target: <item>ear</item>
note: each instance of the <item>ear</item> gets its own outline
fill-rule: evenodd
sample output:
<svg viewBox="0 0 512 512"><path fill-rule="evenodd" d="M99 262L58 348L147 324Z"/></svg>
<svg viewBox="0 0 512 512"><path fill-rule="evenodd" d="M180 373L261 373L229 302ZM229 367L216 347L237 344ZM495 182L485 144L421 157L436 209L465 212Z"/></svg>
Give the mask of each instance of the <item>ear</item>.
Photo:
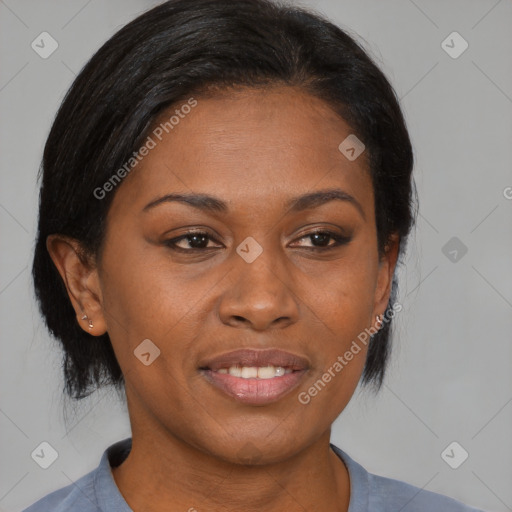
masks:
<svg viewBox="0 0 512 512"><path fill-rule="evenodd" d="M78 241L68 237L56 234L47 236L46 245L47 249L65 284L70 299L76 314L77 321L84 331L94 336L99 336L105 333L107 329L102 307L103 303L100 284L96 265L85 256ZM93 327L89 329L89 320L93 321ZM82 319L83 315L87 315L88 319Z"/></svg>
<svg viewBox="0 0 512 512"><path fill-rule="evenodd" d="M385 248L385 252L382 256L379 262L378 277L374 298L374 302L373 321L377 315L383 315L387 307L392 287L393 276L398 257L400 242L399 234L393 233L389 238Z"/></svg>

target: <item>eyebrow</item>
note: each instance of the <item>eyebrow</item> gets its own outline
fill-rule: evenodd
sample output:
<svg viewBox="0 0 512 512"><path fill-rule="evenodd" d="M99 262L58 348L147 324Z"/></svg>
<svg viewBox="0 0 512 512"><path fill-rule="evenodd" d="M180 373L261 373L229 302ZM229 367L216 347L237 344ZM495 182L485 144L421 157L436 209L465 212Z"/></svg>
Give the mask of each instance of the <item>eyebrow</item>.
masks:
<svg viewBox="0 0 512 512"><path fill-rule="evenodd" d="M360 203L350 194L338 188L326 189L313 192L292 198L285 203L285 209L293 213L315 208L334 200L338 200L348 202L355 206L365 221L366 215ZM152 201L145 206L142 211L146 212L161 204L169 202L179 202L187 204L204 212L217 213L228 213L229 209L227 203L220 199L210 195L198 193L182 193L178 194L167 194Z"/></svg>

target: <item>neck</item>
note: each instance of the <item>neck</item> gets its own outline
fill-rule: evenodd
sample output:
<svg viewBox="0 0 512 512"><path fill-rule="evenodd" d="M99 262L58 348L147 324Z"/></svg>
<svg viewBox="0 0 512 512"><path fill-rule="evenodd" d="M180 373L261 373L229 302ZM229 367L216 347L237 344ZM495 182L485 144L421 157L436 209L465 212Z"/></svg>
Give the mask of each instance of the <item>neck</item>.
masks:
<svg viewBox="0 0 512 512"><path fill-rule="evenodd" d="M132 439L132 449L126 460L112 471L117 485L127 502L134 512L144 511L148 512L198 510L233 511L306 511L326 510L347 512L349 501L349 486L348 473L343 463L329 447L329 438L324 436L304 451L285 461L271 465L253 466L235 465L216 460L192 448L180 446L175 440L167 442L166 448L148 437L144 439L134 435Z"/></svg>
<svg viewBox="0 0 512 512"><path fill-rule="evenodd" d="M249 511L283 512L282 510L302 512L324 511L347 512L350 498L350 485L348 472L343 462L330 448L330 430L323 433L316 441L287 459L269 464L249 465L235 464L212 455L187 443L150 421L134 422L132 417L132 449L123 463L111 470L116 484L127 503L134 512L162 512L211 510L220 512Z"/></svg>

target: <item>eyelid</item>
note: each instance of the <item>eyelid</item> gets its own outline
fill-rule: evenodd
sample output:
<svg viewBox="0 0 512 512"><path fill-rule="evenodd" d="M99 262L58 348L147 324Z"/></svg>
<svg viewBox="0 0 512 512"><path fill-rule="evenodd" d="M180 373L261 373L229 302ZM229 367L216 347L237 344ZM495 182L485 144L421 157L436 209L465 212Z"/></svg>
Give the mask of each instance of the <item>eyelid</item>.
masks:
<svg viewBox="0 0 512 512"><path fill-rule="evenodd" d="M209 240L217 244L222 244L217 240L216 235L214 235L207 230L203 228L196 229L192 229L176 237L171 238L164 241L164 244L169 246L172 249L181 252L190 252L188 253L205 251L220 248L218 247L209 247L201 249L199 248L184 249L175 245L177 243L185 239L190 236L197 235L205 235Z"/></svg>
<svg viewBox="0 0 512 512"><path fill-rule="evenodd" d="M303 247L303 249L319 252L323 252L340 247L348 243L353 239L352 235L347 235L336 232L332 229L319 226L304 231L295 237L294 241L298 241L307 238L316 234L321 234L326 235L336 242L330 245L317 247L313 246L307 247ZM218 249L219 247L192 248L186 249L177 246L176 244L190 236L197 235L205 235L211 241L217 244L223 244L205 228L196 228L188 231L176 237L167 240L163 243L173 250L184 253L195 253L208 251L214 249Z"/></svg>
<svg viewBox="0 0 512 512"><path fill-rule="evenodd" d="M352 240L352 235L344 235L328 229L317 228L311 231L307 232L301 236L299 236L294 240L301 240L309 237L316 234L320 234L328 236L336 242L333 244L322 247L322 246L317 247L313 246L309 247L303 247L306 249L310 249L316 251L325 251L339 247L344 245L348 243Z"/></svg>
<svg viewBox="0 0 512 512"><path fill-rule="evenodd" d="M347 237L347 238L351 236L351 232L348 230L344 230L338 227L332 227L323 225L313 225L315 226L310 226L306 228L300 232L296 235L295 239L299 239L316 233L326 233L334 235L340 237Z"/></svg>

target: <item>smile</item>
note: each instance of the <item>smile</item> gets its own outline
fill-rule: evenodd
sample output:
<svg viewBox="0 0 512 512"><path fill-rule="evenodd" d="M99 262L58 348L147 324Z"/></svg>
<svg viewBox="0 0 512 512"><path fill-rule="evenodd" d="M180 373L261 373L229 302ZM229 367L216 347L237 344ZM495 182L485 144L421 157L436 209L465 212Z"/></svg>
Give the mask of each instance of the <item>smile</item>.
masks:
<svg viewBox="0 0 512 512"><path fill-rule="evenodd" d="M277 377L281 377L288 373L291 373L293 370L289 368L285 368L280 366L274 367L276 366L253 367L245 366L241 367L235 365L228 368L220 368L216 371L221 374L228 374L232 376L247 379L251 378L266 379Z"/></svg>
<svg viewBox="0 0 512 512"><path fill-rule="evenodd" d="M200 372L212 386L232 399L250 405L264 405L273 403L279 400L299 385L309 367L309 362L303 357L279 350L250 350L244 349L221 355L201 363L199 368Z"/></svg>

